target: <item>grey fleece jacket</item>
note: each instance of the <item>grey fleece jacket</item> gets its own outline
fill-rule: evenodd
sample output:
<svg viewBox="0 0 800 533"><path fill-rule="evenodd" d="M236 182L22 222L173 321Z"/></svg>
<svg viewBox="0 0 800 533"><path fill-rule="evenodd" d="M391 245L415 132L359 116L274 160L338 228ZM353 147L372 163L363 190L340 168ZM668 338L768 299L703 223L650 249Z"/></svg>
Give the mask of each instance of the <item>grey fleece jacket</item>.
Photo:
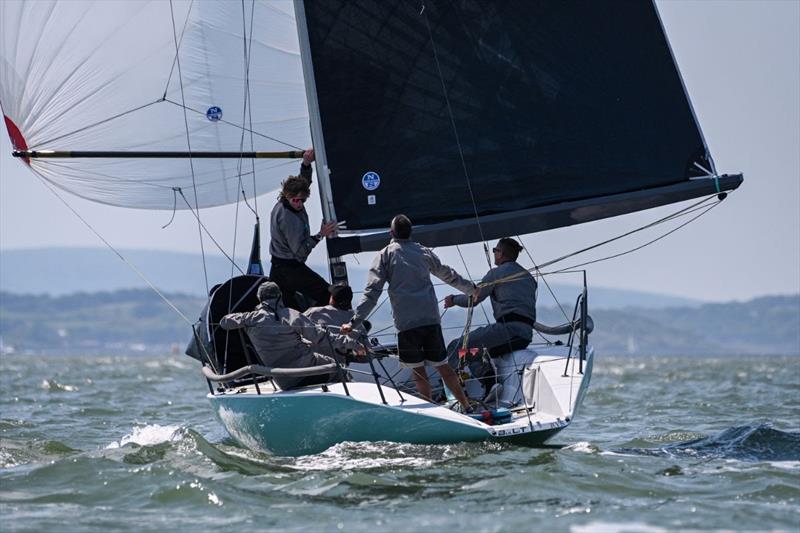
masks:
<svg viewBox="0 0 800 533"><path fill-rule="evenodd" d="M483 277L477 302L483 301L487 296L491 296L491 303L495 320L500 318L510 313L515 313L536 321L536 312L535 308L537 292L537 283L534 277L525 269L514 261L510 261L493 268ZM468 307L468 297L463 295L456 295L453 299L454 304L461 307Z"/></svg>
<svg viewBox="0 0 800 533"><path fill-rule="evenodd" d="M329 327L332 332L338 332L341 325L349 322L352 318L354 314L354 310L347 310L339 309L331 305L308 308L303 314L313 322L322 327ZM325 338L312 347L316 352L339 359L341 363L345 363L342 354L347 351L339 348L332 349L330 344ZM366 330L362 326L354 330L353 336L360 338L366 334Z"/></svg>
<svg viewBox="0 0 800 533"><path fill-rule="evenodd" d="M454 269L441 263L438 257L430 250L411 240L395 238L376 256L369 271L367 283L362 299L357 308L352 323L354 327L360 325L376 305L385 283L389 283L389 294L396 329L400 332L423 326L440 324L440 316L437 299L430 277L430 273L463 293L470 293L474 288L474 284L460 276Z"/></svg>
<svg viewBox="0 0 800 533"><path fill-rule="evenodd" d="M299 368L327 364L334 360L315 352L304 339L314 344L328 342L326 335L335 347L344 350L356 348L356 340L344 335L331 334L297 311L278 304L274 312L277 301L261 302L254 311L228 314L221 319L220 325L223 329L230 330L244 328L253 344L264 366L283 368ZM293 387L301 378L275 378L277 385L284 389Z"/></svg>
<svg viewBox="0 0 800 533"><path fill-rule="evenodd" d="M271 233L270 246L270 253L272 257L288 260L293 260L304 263L313 249L320 241L311 235L308 215L305 209L298 211L294 210L286 200L281 199L275 204L270 217L270 229ZM312 165L301 165L300 175L308 180L310 185L312 181Z"/></svg>

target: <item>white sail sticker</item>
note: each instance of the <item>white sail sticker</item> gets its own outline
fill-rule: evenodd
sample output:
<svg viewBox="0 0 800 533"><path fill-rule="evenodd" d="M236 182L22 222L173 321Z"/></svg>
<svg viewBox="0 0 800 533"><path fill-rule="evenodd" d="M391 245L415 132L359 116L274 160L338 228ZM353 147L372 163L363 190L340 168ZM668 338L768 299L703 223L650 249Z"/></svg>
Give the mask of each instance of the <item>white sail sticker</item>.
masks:
<svg viewBox="0 0 800 533"><path fill-rule="evenodd" d="M377 189L380 185L380 176L375 172L371 171L364 174L362 178L362 185L365 189L369 191L373 191Z"/></svg>

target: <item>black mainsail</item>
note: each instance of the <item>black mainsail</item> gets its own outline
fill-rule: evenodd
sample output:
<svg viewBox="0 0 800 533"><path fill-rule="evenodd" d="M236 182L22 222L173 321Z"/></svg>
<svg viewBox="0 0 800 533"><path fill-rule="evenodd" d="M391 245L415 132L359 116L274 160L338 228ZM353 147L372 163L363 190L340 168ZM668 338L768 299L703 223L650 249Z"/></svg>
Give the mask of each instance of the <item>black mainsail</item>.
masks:
<svg viewBox="0 0 800 533"><path fill-rule="evenodd" d="M349 235L328 241L330 256L378 249L386 243L388 222L395 213L405 213L416 223L415 238L430 246L444 246L532 232L581 223L734 189L743 181L741 175L718 176L680 77L654 4L648 1L429 0L420 2L405 0L302 1L334 212L338 220L346 220Z"/></svg>

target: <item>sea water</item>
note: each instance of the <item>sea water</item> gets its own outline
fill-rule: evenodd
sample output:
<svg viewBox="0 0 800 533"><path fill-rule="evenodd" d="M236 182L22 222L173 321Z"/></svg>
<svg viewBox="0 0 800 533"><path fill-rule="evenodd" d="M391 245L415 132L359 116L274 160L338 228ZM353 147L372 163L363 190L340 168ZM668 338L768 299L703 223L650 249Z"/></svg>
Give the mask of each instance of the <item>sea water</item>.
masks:
<svg viewBox="0 0 800 533"><path fill-rule="evenodd" d="M206 399L207 387L196 362L185 357L51 357L4 355L0 361L0 523L1 531L209 531L215 528L239 531L274 530L354 531L401 530L657 532L688 529L797 531L800 526L800 359L787 357L615 357L597 355L590 390L573 424L541 449L502 444L416 445L385 443L343 443L317 455L294 458L276 457L239 447L216 421Z"/></svg>

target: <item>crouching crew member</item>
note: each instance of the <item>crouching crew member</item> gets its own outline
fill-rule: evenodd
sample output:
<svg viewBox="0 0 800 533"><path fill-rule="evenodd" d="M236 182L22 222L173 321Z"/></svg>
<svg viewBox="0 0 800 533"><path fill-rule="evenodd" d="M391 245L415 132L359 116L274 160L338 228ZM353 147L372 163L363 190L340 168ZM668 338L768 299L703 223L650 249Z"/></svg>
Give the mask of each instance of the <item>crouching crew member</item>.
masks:
<svg viewBox="0 0 800 533"><path fill-rule="evenodd" d="M346 283L338 283L330 286L330 297L328 305L320 307L313 307L306 310L303 314L316 324L335 332L339 331L341 325L352 320L354 313L352 306L353 291ZM354 357L351 350L344 351L334 347L325 339L313 347L316 352L333 357L343 364L352 360L360 362L365 358ZM366 333L369 329L369 323L365 321L362 325L355 329L356 337L366 343Z"/></svg>
<svg viewBox="0 0 800 533"><path fill-rule="evenodd" d="M325 328L320 327L296 310L287 308L282 304L280 288L274 282L268 281L260 285L257 292L259 303L254 311L228 314L221 319L220 325L223 329L230 330L244 328L264 366L279 368L303 368L333 363L335 359L315 352L311 346L324 340L343 350L351 349L361 356L365 353L364 348L354 339L347 336L329 333ZM273 379L282 390L327 382L338 378L335 373L303 377L277 377Z"/></svg>

